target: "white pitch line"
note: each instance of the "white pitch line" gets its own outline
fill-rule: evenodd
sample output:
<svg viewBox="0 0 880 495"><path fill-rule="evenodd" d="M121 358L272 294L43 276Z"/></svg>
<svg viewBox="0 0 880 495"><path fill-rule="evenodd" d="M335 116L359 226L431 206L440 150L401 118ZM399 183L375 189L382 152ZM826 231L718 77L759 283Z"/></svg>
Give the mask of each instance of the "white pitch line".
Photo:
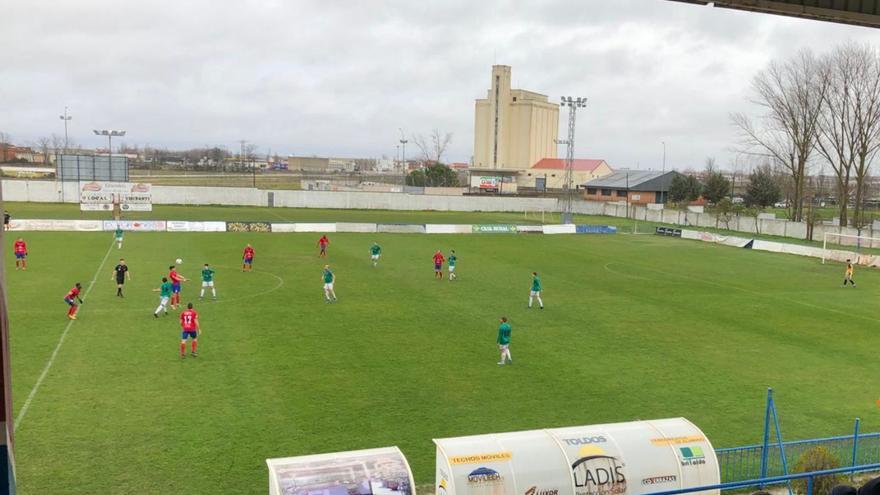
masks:
<svg viewBox="0 0 880 495"><path fill-rule="evenodd" d="M37 392L52 366L68 333L75 320L70 320L64 330L55 348L37 381L28 396L14 423L14 430L17 430L25 416ZM112 251L115 244L115 240L110 245L102 261L90 282L82 298L86 299L91 291L109 256Z"/></svg>

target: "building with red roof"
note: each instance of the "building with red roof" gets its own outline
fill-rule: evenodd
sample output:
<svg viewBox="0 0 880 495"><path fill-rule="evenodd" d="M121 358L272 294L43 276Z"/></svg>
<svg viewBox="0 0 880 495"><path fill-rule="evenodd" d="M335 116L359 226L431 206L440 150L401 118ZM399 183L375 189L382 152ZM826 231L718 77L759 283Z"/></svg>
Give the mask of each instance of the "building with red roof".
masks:
<svg viewBox="0 0 880 495"><path fill-rule="evenodd" d="M565 185L566 160L562 158L543 158L526 170L518 175L518 186L524 188L532 188L539 191L547 189L563 189ZM613 170L605 160L599 159L574 159L572 165L572 186L576 188L585 182L611 174Z"/></svg>

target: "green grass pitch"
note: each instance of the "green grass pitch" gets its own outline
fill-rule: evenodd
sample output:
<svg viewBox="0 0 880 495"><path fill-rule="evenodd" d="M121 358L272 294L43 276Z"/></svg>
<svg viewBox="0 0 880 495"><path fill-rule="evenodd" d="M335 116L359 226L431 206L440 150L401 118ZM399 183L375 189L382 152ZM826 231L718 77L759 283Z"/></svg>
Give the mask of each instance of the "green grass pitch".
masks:
<svg viewBox="0 0 880 495"><path fill-rule="evenodd" d="M857 289L841 289L842 265L822 265L816 260L651 236L330 234L329 262L337 275L338 304L323 304L316 234L176 233L127 233L123 250L111 247L112 233L24 233L31 252L27 272L14 272L9 234L5 246L10 313L15 415L19 413L68 325L62 297L74 282L96 282L16 431L18 493L266 493L265 458L394 445L408 456L420 485L433 483L434 450L431 438L683 415L704 429L717 448L760 441L766 386L776 389L783 434L790 439L847 433L858 415L864 431L877 430L877 304L879 275L867 269L856 270ZM159 299L152 290L177 256L183 258L181 273L195 280L201 263L208 261L217 269L218 302L197 300L198 280L184 284L183 301L194 301L201 316L200 358L178 359L179 328L175 314L155 320L151 314ZM430 257L437 248L458 251L458 281L434 281ZM513 366L498 367L495 340L498 318L504 314L511 320ZM126 257L132 274L124 300L117 299L110 271L119 257ZM525 309L533 269L543 275L545 311ZM254 273L240 272L240 252L248 241L257 251ZM384 247L379 267L371 267L368 248L375 239Z"/></svg>

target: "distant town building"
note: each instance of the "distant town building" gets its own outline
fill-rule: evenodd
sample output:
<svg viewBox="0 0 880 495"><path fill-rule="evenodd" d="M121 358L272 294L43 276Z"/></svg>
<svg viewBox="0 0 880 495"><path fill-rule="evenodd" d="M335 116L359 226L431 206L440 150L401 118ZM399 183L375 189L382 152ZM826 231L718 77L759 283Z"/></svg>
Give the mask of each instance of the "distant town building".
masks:
<svg viewBox="0 0 880 495"><path fill-rule="evenodd" d="M304 157L290 156L287 161L289 169L294 171L315 172L327 173L330 169L330 158L312 157Z"/></svg>
<svg viewBox="0 0 880 495"><path fill-rule="evenodd" d="M634 204L665 203L667 199L669 189L674 177L681 174L675 171L665 172L634 170L620 170L599 178L588 181L580 185L584 192L584 198L588 200L612 202L627 202Z"/></svg>
<svg viewBox="0 0 880 495"><path fill-rule="evenodd" d="M495 65L492 69L491 86L485 99L477 99L475 105L475 119L473 168L482 169L526 170L543 158L556 158L559 117L559 105L549 102L547 95L520 89L511 89L511 66Z"/></svg>
<svg viewBox="0 0 880 495"><path fill-rule="evenodd" d="M565 185L566 162L565 158L543 158L536 163L528 170L520 173L517 178L518 186L525 188L533 188L539 191L550 189L563 189ZM572 165L572 187L576 187L588 181L611 174L613 170L605 160L597 159L574 159Z"/></svg>

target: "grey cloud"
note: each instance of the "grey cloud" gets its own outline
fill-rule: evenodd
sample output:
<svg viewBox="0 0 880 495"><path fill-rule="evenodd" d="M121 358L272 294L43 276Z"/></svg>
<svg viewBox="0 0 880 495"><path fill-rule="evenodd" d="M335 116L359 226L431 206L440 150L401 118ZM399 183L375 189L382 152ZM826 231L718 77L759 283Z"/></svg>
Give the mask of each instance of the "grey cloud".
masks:
<svg viewBox="0 0 880 495"><path fill-rule="evenodd" d="M129 132L128 142L172 147L222 143L230 147L244 137L267 151L362 156L394 155L399 126L409 133L427 133L434 127L455 133L449 158L463 162L471 157L474 101L488 89L490 67L494 62L512 65L514 85L552 95L572 94L590 97L590 105L579 117L577 156L606 158L614 166L659 167L662 140L669 143L669 166L700 166L708 154L726 163L737 137L728 120L729 112L755 110L748 100L750 79L769 61L806 47L819 51L845 40L877 42L876 30L687 5L663 0L429 1L352 2L343 0L155 1L142 2L12 0L6 3L0 42L5 61L0 77L0 128L23 142L61 130L57 115L68 104L74 116L71 129L78 142L100 144L89 135L92 127L125 127Z"/></svg>

